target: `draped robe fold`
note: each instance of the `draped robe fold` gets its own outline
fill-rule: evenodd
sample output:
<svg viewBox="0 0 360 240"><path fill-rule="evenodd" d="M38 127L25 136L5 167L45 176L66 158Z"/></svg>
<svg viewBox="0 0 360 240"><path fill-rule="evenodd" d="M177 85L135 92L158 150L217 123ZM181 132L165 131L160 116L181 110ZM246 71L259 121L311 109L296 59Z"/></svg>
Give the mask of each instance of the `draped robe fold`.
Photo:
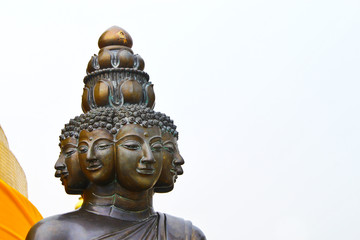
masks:
<svg viewBox="0 0 360 240"><path fill-rule="evenodd" d="M102 239L111 240L119 239L128 240L133 239L156 240L190 240L193 231L191 222L180 218L174 217L170 215L158 212L157 214L149 218L144 221L139 222L125 229L118 231L106 234L94 239L95 240L104 240Z"/></svg>

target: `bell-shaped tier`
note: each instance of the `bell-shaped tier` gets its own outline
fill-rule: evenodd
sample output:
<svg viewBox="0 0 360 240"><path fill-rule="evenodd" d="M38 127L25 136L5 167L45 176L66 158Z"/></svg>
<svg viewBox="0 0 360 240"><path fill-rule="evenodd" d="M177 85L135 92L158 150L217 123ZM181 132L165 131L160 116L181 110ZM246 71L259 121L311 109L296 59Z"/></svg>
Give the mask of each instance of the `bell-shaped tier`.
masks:
<svg viewBox="0 0 360 240"><path fill-rule="evenodd" d="M155 101L155 94L153 90L153 85L149 80L149 75L143 71L145 64L143 59L138 54L134 54L131 48L133 43L130 34L120 27L114 26L104 32L99 39L98 43L100 50L98 54L91 57L87 67L87 75L84 79L85 86L82 98L82 110L87 113L90 109L107 106L118 107L127 103L138 104L153 108Z"/></svg>

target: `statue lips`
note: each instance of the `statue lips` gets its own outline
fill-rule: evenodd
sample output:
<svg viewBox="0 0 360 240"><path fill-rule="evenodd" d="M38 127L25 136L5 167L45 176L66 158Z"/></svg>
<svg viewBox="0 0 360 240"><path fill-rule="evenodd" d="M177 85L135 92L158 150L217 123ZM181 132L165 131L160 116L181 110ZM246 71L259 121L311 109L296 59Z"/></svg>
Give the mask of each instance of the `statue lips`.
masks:
<svg viewBox="0 0 360 240"><path fill-rule="evenodd" d="M92 171L96 171L102 168L103 166L102 162L100 160L96 159L88 159L86 160L89 165L89 166L86 167L87 170Z"/></svg>
<svg viewBox="0 0 360 240"><path fill-rule="evenodd" d="M61 176L61 170L56 170L54 175L56 178L60 178Z"/></svg>
<svg viewBox="0 0 360 240"><path fill-rule="evenodd" d="M136 172L140 173L141 174L148 175L152 175L154 174L156 169L155 168L153 163L155 162L153 160L149 160L151 161L141 159L140 162L139 166L136 168Z"/></svg>
<svg viewBox="0 0 360 240"><path fill-rule="evenodd" d="M69 173L66 171L61 171L60 179L62 183L63 186L64 184L64 180L68 177Z"/></svg>
<svg viewBox="0 0 360 240"><path fill-rule="evenodd" d="M153 175L155 173L155 169L152 167L148 167L146 168L136 168L136 171L141 174L149 175Z"/></svg>
<svg viewBox="0 0 360 240"><path fill-rule="evenodd" d="M177 175L177 173L176 169L172 168L171 167L170 171L172 175Z"/></svg>
<svg viewBox="0 0 360 240"><path fill-rule="evenodd" d="M146 175L153 175L156 171L155 165L156 161L154 158L153 154L150 150L150 147L149 149L148 149L150 152L151 153L147 152L145 157L143 154L143 156L140 160L138 165L136 169L136 172Z"/></svg>
<svg viewBox="0 0 360 240"><path fill-rule="evenodd" d="M170 171L171 175L173 175L174 180L176 179L178 174L177 173L177 169L175 160L177 159L174 158L171 163L171 167Z"/></svg>
<svg viewBox="0 0 360 240"><path fill-rule="evenodd" d="M176 169L175 168L171 168L170 171L170 172L173 177L173 181L175 182L177 178L178 178Z"/></svg>
<svg viewBox="0 0 360 240"><path fill-rule="evenodd" d="M172 163L171 161L171 165L170 174L172 175L173 181L175 184L177 177L178 179L178 172L176 162L176 158L173 158Z"/></svg>

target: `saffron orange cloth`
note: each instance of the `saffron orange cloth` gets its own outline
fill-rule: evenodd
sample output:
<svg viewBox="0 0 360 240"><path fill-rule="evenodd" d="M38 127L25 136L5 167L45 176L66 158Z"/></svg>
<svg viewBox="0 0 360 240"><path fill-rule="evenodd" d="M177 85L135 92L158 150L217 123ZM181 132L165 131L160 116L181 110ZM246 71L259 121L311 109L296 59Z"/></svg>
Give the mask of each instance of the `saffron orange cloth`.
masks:
<svg viewBox="0 0 360 240"><path fill-rule="evenodd" d="M24 196L16 190L0 179L0 240L24 240L28 232L32 226L43 218L39 212L33 204Z"/></svg>

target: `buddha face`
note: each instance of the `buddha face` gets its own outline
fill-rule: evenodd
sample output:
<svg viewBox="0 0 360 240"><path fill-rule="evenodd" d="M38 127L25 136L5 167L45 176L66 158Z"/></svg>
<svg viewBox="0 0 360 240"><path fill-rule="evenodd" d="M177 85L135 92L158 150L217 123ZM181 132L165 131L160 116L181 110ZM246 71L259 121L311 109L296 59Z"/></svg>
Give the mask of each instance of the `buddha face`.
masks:
<svg viewBox="0 0 360 240"><path fill-rule="evenodd" d="M78 151L79 155L80 166L83 172L89 181L95 184L100 185L105 185L113 181L115 176L114 152L114 148L113 135L104 129L96 129L96 130L89 132L85 130L81 130L79 137Z"/></svg>
<svg viewBox="0 0 360 240"><path fill-rule="evenodd" d="M167 132L163 132L162 136L163 146L163 160L162 171L158 181L155 186L155 192L167 192L172 190L174 186L177 176L183 174L183 171L181 165L184 164L184 161L178 150L177 141L175 137L171 134Z"/></svg>
<svg viewBox="0 0 360 240"><path fill-rule="evenodd" d="M55 177L59 177L63 184L66 192L69 194L82 194L83 190L87 187L88 182L85 177L80 168L77 150L77 141L74 137L70 137L65 139L60 142L60 146L61 150L59 158L55 165L56 172L55 173Z"/></svg>
<svg viewBox="0 0 360 240"><path fill-rule="evenodd" d="M139 125L133 124L129 124L120 129L120 130L116 137L116 167L117 179L120 185L131 191L140 192L152 188L158 179L161 172L162 162L162 147L160 131L159 127L145 128Z"/></svg>

